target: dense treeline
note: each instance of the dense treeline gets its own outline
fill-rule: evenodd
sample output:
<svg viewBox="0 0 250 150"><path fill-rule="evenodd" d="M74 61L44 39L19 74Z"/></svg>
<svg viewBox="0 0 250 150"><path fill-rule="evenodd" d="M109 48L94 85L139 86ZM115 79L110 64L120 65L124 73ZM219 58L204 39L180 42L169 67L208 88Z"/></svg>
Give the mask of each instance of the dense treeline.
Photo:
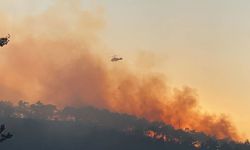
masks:
<svg viewBox="0 0 250 150"><path fill-rule="evenodd" d="M32 104L22 101L21 101L16 105L6 101L0 101L0 117L2 122L6 123L13 133L15 135L13 139L5 142L0 145L0 148L12 150L21 149L34 149L38 150L51 149L69 150L67 149L82 150L82 149L89 150L111 149L128 150L126 149L135 150L141 149L146 150L168 149L179 150L193 150L197 149L204 150L250 150L250 146L248 141L241 143L232 141L229 139L218 140L213 137L208 136L202 133L187 129L181 130L174 129L174 128L161 122L149 122L144 119L134 117L129 115L110 112L106 110L102 110L91 107L83 107L79 108L67 107L59 110L56 106L39 102Z"/></svg>

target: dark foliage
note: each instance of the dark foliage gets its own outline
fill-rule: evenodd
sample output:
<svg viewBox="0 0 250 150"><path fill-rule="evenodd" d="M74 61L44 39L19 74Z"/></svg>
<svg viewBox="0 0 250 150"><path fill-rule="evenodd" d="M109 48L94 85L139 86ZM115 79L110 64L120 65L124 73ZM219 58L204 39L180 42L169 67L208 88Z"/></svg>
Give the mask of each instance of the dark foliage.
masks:
<svg viewBox="0 0 250 150"><path fill-rule="evenodd" d="M4 124L3 123L0 127L0 142L2 142L13 137L13 136L10 132L6 132L6 128Z"/></svg>
<svg viewBox="0 0 250 150"><path fill-rule="evenodd" d="M102 110L91 107L73 108L75 107L67 107L61 110L57 109L54 105L46 105L40 102L31 105L21 100L18 105L15 106L8 102L2 101L0 103L0 119L7 124L16 136L11 140L9 140L0 144L0 149L17 150L27 150L31 149L42 150L48 149L59 150L67 150L71 149L76 150L98 150L102 149L113 150L163 150L161 149L171 150L250 150L249 142L241 143L233 141L229 139L219 140L196 131L187 129L183 130L177 130L172 127L161 122L148 122L147 120L124 114L113 113L106 110Z"/></svg>

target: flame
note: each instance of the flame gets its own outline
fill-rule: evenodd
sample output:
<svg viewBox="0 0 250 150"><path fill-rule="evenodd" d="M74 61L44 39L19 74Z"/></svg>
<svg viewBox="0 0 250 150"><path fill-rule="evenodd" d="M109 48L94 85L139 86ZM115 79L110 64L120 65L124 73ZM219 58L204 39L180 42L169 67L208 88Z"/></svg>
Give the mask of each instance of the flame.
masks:
<svg viewBox="0 0 250 150"><path fill-rule="evenodd" d="M40 100L61 106L72 105L90 105L107 109L118 112L131 114L140 117L144 117L152 121L161 121L172 125L176 128L188 128L203 132L221 138L230 138L236 140L240 138L235 128L229 119L224 115L219 116L201 113L199 107L196 93L192 88L186 87L179 89L175 89L167 85L165 77L161 74L154 73L150 72L141 74L140 69L134 70L131 66L120 63L116 64L110 62L103 52L108 50L102 44L98 36L99 31L104 27L105 23L102 11L98 10L92 12L88 11L83 11L77 3L79 1L69 1L64 0L57 1L44 12L33 16L11 19L14 16L1 12L4 24L0 24L0 33L5 33L11 31L12 36L10 44L0 50L0 99L15 101L22 99L32 102Z"/></svg>
<svg viewBox="0 0 250 150"><path fill-rule="evenodd" d="M168 139L167 135L160 133L158 133L152 130L149 130L145 132L145 136L151 138L162 141L167 142L168 140Z"/></svg>

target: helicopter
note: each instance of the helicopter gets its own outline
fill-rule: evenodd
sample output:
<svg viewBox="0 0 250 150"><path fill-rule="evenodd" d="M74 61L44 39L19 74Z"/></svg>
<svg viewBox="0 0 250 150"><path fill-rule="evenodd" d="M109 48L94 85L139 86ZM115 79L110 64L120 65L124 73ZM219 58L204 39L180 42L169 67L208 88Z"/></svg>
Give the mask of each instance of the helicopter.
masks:
<svg viewBox="0 0 250 150"><path fill-rule="evenodd" d="M124 59L122 57L118 57L115 55L114 55L111 60L113 62L119 61Z"/></svg>
<svg viewBox="0 0 250 150"><path fill-rule="evenodd" d="M0 46L3 47L3 46L8 44L10 36L10 34L8 34L8 36L1 38L0 39Z"/></svg>

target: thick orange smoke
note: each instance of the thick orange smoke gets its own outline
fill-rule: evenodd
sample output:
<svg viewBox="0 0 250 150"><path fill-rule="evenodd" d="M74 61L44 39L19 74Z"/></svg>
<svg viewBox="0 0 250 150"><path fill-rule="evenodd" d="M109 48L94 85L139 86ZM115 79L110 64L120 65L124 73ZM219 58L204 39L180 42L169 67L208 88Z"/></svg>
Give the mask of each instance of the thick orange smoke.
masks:
<svg viewBox="0 0 250 150"><path fill-rule="evenodd" d="M98 36L99 31L103 28L104 24L101 11L98 10L94 12L82 11L77 1L70 1L62 0L49 7L47 11L37 15L16 18L3 12L1 17L0 34L11 32L12 36L10 44L0 49L0 99L5 100L17 101L23 99L32 102L39 100L50 103L62 106L69 105L90 105L107 109L118 112L131 114L151 120L160 120L172 125L177 128L188 128L203 132L221 138L230 138L235 140L240 139L235 128L227 117L223 115L219 116L206 114L200 112L196 94L193 89L186 87L179 89L174 89L168 86L163 75L155 73L146 73L140 74L140 70L131 69L129 65L125 65L121 62L115 63L111 63L108 55L102 51L107 51L100 43Z"/></svg>

